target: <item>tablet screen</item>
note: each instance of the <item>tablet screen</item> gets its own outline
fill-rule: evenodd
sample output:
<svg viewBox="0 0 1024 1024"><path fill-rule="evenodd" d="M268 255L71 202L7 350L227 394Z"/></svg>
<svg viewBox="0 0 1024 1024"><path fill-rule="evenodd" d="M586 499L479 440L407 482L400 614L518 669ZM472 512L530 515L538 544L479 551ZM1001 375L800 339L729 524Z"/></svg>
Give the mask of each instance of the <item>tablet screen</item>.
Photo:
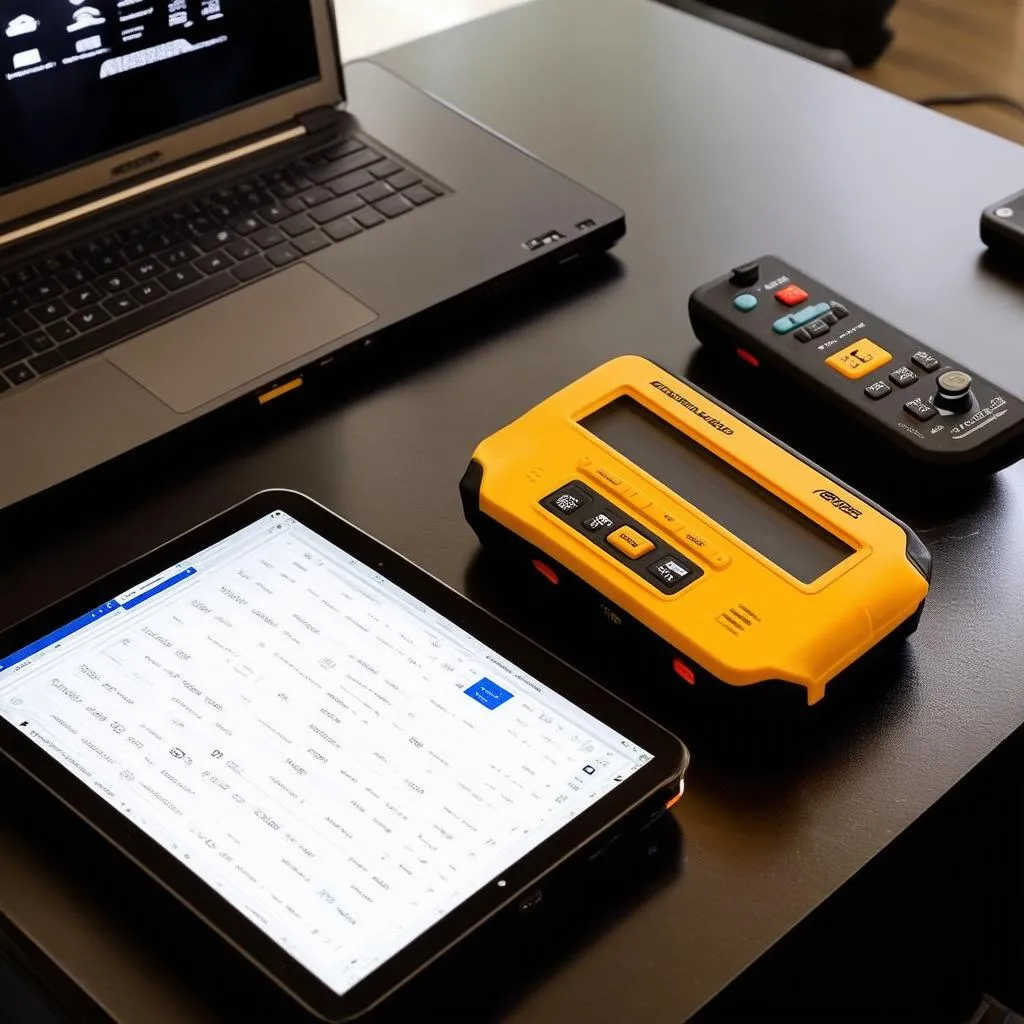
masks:
<svg viewBox="0 0 1024 1024"><path fill-rule="evenodd" d="M342 994L643 766L651 754L509 662L451 621L284 512L275 511L216 544L150 578L0 661L0 712L11 724L172 854L332 990Z"/></svg>

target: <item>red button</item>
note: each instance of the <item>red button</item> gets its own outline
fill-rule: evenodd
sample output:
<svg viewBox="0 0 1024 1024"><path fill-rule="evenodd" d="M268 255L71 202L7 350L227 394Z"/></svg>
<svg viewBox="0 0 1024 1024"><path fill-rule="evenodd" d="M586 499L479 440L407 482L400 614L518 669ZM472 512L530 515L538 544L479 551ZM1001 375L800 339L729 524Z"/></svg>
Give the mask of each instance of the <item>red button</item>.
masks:
<svg viewBox="0 0 1024 1024"><path fill-rule="evenodd" d="M695 685L696 679L694 670L685 662L678 657L673 660L673 669L684 681L691 685Z"/></svg>
<svg viewBox="0 0 1024 1024"><path fill-rule="evenodd" d="M808 293L793 283L775 293L775 298L787 306L795 306L805 301L808 297Z"/></svg>

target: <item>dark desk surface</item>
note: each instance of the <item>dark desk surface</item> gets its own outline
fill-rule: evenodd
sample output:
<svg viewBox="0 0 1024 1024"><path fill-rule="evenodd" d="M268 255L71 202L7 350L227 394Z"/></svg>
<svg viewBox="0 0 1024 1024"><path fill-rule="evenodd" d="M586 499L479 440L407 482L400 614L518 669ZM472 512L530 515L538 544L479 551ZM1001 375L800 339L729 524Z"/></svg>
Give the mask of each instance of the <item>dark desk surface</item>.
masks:
<svg viewBox="0 0 1024 1024"><path fill-rule="evenodd" d="M517 315L485 323L475 344L422 361L418 369L240 441L201 445L190 458L179 453L131 481L106 478L51 509L67 528L61 539L43 544L29 526L4 541L5 568L0 621L6 623L140 551L151 537L171 535L260 487L285 486L307 491L453 584L529 623L490 582L460 510L456 485L475 442L600 361L624 351L644 352L740 405L881 500L918 529L936 556L934 587L918 634L880 670L884 686L823 722L821 737L778 763L737 763L702 723L681 724L695 757L688 795L675 812L685 837L683 867L623 906L518 990L500 992L507 1021L680 1022L740 973L918 818L1023 721L1024 465L979 488L904 486L883 459L835 457L844 436L805 422L760 398L750 373L697 359L685 307L690 289L756 253L776 250L920 337L1024 394L1024 287L985 269L976 232L981 207L1024 184L1024 149L645 0L542 0L389 53L382 61L626 208L630 233L592 284L575 286L570 301L517 301ZM29 939L122 1022L219 1020L184 962L154 953L162 922L124 908L101 915L104 894L18 796L18 810L0 821L0 905L11 935ZM431 1020L429 974L419 1008Z"/></svg>

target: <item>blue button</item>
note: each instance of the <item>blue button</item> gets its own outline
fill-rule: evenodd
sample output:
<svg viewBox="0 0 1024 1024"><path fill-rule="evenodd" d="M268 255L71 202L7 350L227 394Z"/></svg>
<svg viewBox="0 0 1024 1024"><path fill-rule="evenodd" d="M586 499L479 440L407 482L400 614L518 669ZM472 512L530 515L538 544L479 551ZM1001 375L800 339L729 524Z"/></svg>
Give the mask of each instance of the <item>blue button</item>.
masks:
<svg viewBox="0 0 1024 1024"><path fill-rule="evenodd" d="M816 305L807 307L789 315L796 325L800 326L806 323L821 316L830 311L830 307L828 303L820 303Z"/></svg>
<svg viewBox="0 0 1024 1024"><path fill-rule="evenodd" d="M772 325L773 331L778 334L785 334L793 330L798 326L793 317L788 315L775 321Z"/></svg>
<svg viewBox="0 0 1024 1024"><path fill-rule="evenodd" d="M745 293L735 297L732 304L739 310L743 312L748 312L754 309L759 304L757 299L753 294Z"/></svg>
<svg viewBox="0 0 1024 1024"><path fill-rule="evenodd" d="M497 684L488 678L484 677L463 692L477 701L489 710L493 710L512 698L513 694Z"/></svg>

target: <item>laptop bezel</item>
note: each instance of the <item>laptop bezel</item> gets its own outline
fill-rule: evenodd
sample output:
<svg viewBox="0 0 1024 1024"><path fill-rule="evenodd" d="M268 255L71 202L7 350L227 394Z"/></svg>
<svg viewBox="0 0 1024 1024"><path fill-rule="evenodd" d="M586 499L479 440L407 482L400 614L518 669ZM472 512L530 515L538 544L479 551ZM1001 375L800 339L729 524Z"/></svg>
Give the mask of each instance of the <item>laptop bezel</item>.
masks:
<svg viewBox="0 0 1024 1024"><path fill-rule="evenodd" d="M35 215L63 207L74 208L75 202L124 184L137 183L141 178L165 173L168 167L181 166L192 158L264 135L319 107L340 105L345 98L333 0L308 0L311 6L320 76L316 82L291 89L212 117L162 136L158 135L66 170L62 170L5 193L1 191L3 213L0 217L0 226L26 222Z"/></svg>

